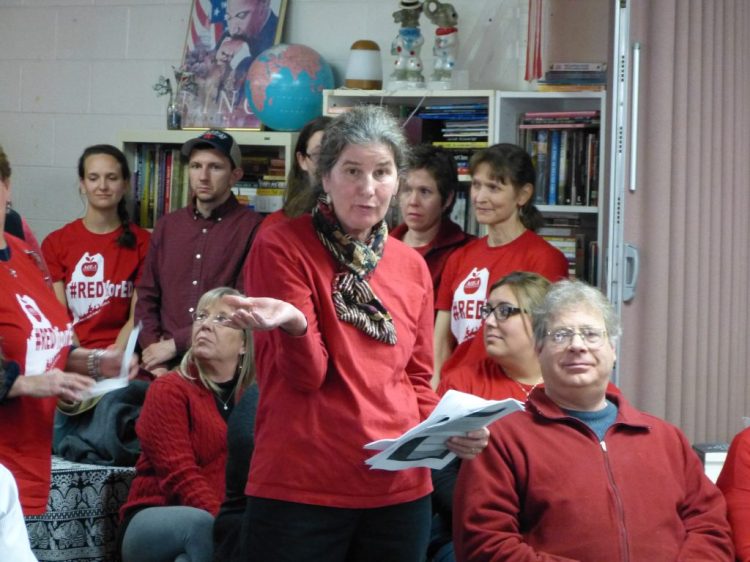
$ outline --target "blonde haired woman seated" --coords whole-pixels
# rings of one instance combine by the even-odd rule
[[[191,347],[176,370],[154,381],[150,386],[136,429],[142,448],[128,500],[121,510],[123,522],[121,529],[123,562],[154,562],[186,559],[192,562],[209,561],[212,557],[212,526],[224,495],[227,448],[227,420],[237,399],[254,378],[252,334],[250,327],[240,330],[232,320],[234,309],[227,296],[243,296],[233,288],[221,287],[207,292],[200,299],[193,316]],[[288,318],[300,312],[289,304],[273,299],[254,299],[254,308],[268,320],[260,329],[284,328]]]
[[[484,324],[482,330],[487,357],[480,362],[465,364],[444,372],[437,393],[443,395],[449,388],[491,399],[515,398],[524,402],[533,388],[541,383],[541,370],[535,350],[530,317],[531,310],[543,301],[550,285],[547,279],[536,273],[517,271],[503,277],[491,286],[486,304],[481,307],[480,311]]]

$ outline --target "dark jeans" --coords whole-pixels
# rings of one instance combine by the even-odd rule
[[[242,528],[244,560],[271,562],[370,562],[420,562],[424,560],[430,533],[431,515],[430,496],[415,501],[381,508],[359,509],[336,508],[249,497]]]

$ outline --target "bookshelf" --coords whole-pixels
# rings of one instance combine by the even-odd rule
[[[495,135],[493,129],[496,123],[495,106],[495,90],[371,90],[337,89],[323,91],[323,114],[334,116],[356,105],[373,104],[385,107],[404,124],[405,133],[410,143],[434,142],[453,152],[457,162],[462,190],[458,196],[451,218],[468,232],[479,233],[468,203],[468,187],[470,180],[468,173],[461,173],[473,152],[491,143]],[[460,124],[476,124],[481,122],[486,124],[475,127],[486,129],[473,135],[467,131],[459,133],[444,130]],[[390,222],[399,222],[396,216]],[[464,141],[459,134],[466,134]],[[485,116],[480,118],[479,111]]]
[[[133,217],[139,225],[150,228],[159,217],[186,204],[189,196],[187,168],[178,151],[183,143],[201,134],[201,131],[181,130],[127,130],[119,132],[118,139],[121,147],[129,162],[131,169],[134,202]],[[291,166],[297,133],[262,131],[230,131],[240,147],[243,156],[244,178],[233,188],[238,197],[260,212],[270,212],[279,208],[283,197],[286,177]]]
[[[581,198],[580,204],[549,204],[549,200],[537,206],[545,217],[547,223],[540,235],[561,238],[575,238],[578,244],[575,256],[568,256],[575,260],[576,275],[598,286],[602,284],[602,251],[604,247],[605,208],[608,192],[606,184],[605,164],[606,132],[606,91],[560,92],[533,92],[497,91],[495,103],[496,122],[492,129],[494,133],[493,142],[506,142],[519,144],[519,122],[528,112],[598,112],[599,118],[595,128],[599,133],[594,155],[596,172],[594,185],[589,186],[589,190],[595,190],[596,196],[592,199]],[[562,242],[553,238],[551,242]]]

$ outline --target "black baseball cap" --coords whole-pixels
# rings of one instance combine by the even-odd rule
[[[205,132],[201,135],[184,143],[181,150],[182,155],[189,158],[192,151],[197,145],[209,145],[228,157],[236,168],[242,168],[242,162],[241,153],[237,143],[231,135],[221,130],[213,129]]]

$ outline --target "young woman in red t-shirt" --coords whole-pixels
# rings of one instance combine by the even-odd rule
[[[74,321],[74,330],[79,343],[87,347],[106,347],[114,344],[123,349],[133,325],[133,314],[135,299],[135,285],[140,275],[150,236],[146,230],[130,223],[125,197],[129,187],[130,172],[127,161],[120,150],[110,145],[95,145],[85,149],[78,162],[79,188],[86,201],[85,215],[48,235],[42,243],[42,250],[51,274],[55,293],[62,304],[68,308]]]

